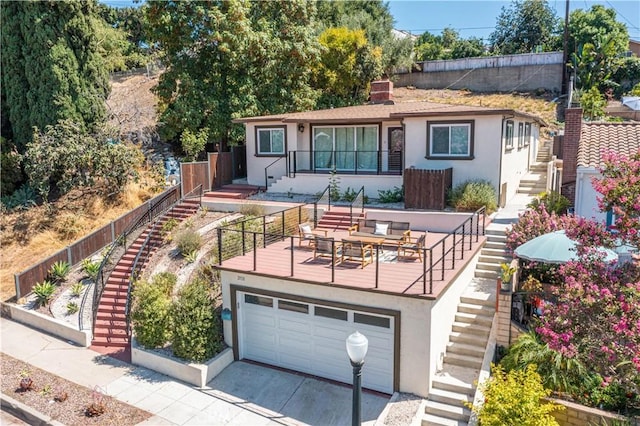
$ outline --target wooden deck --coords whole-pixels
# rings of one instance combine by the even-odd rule
[[[299,247],[297,237],[288,237],[283,241],[278,241],[256,251],[254,256],[253,250],[225,261],[220,265],[220,269],[252,273],[272,277],[289,279],[314,284],[343,287],[413,297],[436,298],[458,274],[481,248],[485,240],[485,236],[479,236],[476,243],[475,236],[465,235],[464,240],[465,249],[462,253],[462,235],[456,235],[455,268],[452,251],[445,255],[443,272],[443,245],[437,243],[445,236],[444,252],[453,247],[453,235],[437,233],[428,233],[425,246],[427,250],[425,259],[421,262],[417,259],[398,259],[396,250],[387,245],[378,248],[379,260],[367,265],[362,269],[359,262],[351,262],[339,263],[332,268],[331,258],[313,258],[313,250],[307,246]],[[337,242],[349,235],[344,232],[329,232],[327,237],[333,237]],[[432,247],[431,256],[428,247]],[[432,262],[434,267],[429,271]]]

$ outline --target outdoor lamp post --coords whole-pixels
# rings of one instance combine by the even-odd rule
[[[346,338],[346,348],[353,370],[353,388],[352,411],[352,426],[359,426],[361,423],[361,371],[368,348],[368,339],[357,331]]]

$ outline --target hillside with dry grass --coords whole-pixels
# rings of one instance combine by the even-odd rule
[[[76,191],[70,193],[53,203],[3,215],[0,221],[0,298],[5,301],[15,295],[13,275],[44,259],[83,236],[113,220],[151,197],[157,188],[157,183],[152,174],[142,171],[143,178],[137,183],[129,185],[119,197],[112,199],[105,199],[89,193]],[[119,128],[122,134],[133,140],[146,149],[158,144],[155,134],[157,101],[152,91],[158,78],[135,74],[112,80],[112,91],[107,103],[110,114],[110,124]],[[515,109],[540,116],[551,126],[547,130],[556,130],[556,104],[550,101],[550,96],[537,96],[525,93],[507,94],[478,94],[466,91],[395,88],[394,93],[396,101],[426,100],[435,102]],[[145,134],[150,136],[144,139]]]

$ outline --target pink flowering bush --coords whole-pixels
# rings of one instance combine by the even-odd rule
[[[614,242],[640,248],[640,151],[629,158],[610,153],[603,154],[602,180],[594,180],[593,185],[602,195],[598,200],[601,209],[614,211],[616,234],[607,231],[603,225],[583,218],[550,214],[543,207],[526,211],[507,236],[508,247],[513,250],[523,243],[537,236],[560,229],[565,229],[566,235],[578,242],[578,260],[561,265],[556,272],[559,285],[552,290],[555,302],[546,304],[536,330],[543,342],[566,358],[576,360],[589,368],[590,374],[601,379],[598,389],[589,388],[575,398],[595,405],[640,410],[640,262],[621,264],[605,262],[603,252],[596,247],[613,247]]]

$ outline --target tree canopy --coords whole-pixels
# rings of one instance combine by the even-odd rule
[[[315,4],[302,1],[281,2],[236,0],[227,2],[152,2],[145,5],[151,39],[163,50],[167,71],[161,75],[157,89],[161,104],[161,135],[170,140],[176,140],[186,128],[193,132],[204,127],[209,128],[209,135],[213,140],[224,144],[237,142],[244,137],[242,126],[234,125],[231,120],[238,117],[264,114],[272,114],[310,108],[314,105],[316,94],[309,84],[312,66],[318,59],[320,50],[311,25]]]
[[[3,115],[2,135],[13,140],[20,152],[24,152],[25,146],[32,139],[34,125],[42,129],[64,119],[71,119],[88,131],[105,120],[105,100],[109,92],[108,76],[98,52],[98,42],[92,17],[95,11],[95,1],[71,2],[54,2],[26,1],[22,2],[3,2],[0,9],[2,28],[2,53],[1,64]]]
[[[423,33],[416,41],[415,46],[416,59],[420,61],[446,59],[456,59],[470,57],[477,57],[485,55],[485,51],[482,39],[473,37],[466,39],[460,38],[458,32],[448,27],[443,30],[441,35],[434,35],[428,32]]]
[[[489,37],[493,52],[497,54],[509,54],[528,53],[538,51],[552,51],[561,49],[561,39],[560,35],[561,25],[559,18],[555,16],[554,10],[548,4],[546,0],[513,0],[512,5],[502,7],[501,12],[497,19],[496,27]]]

